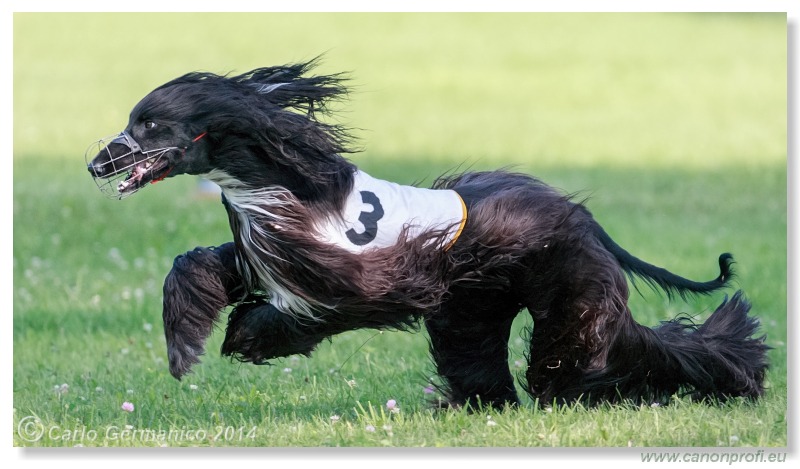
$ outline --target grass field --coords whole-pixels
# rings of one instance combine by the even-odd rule
[[[226,14],[16,14],[14,24],[13,424],[14,446],[156,446],[665,447],[779,447],[787,445],[786,17],[782,15],[584,14],[330,14],[326,15]],[[617,241],[637,256],[691,278],[713,278],[718,253],[731,250],[737,258],[738,285],[748,293],[771,346],[767,396],[761,401],[703,405],[676,396],[673,406],[538,409],[531,404],[503,412],[430,411],[432,369],[425,334],[365,331],[344,334],[321,346],[312,358],[289,357],[268,368],[237,364],[218,356],[222,330],[211,336],[204,362],[180,383],[169,376],[160,317],[161,284],[175,256],[198,245],[217,245],[232,239],[220,202],[196,197],[194,178],[170,179],[119,203],[102,198],[84,169],[83,151],[92,141],[123,129],[130,109],[146,91],[188,70],[235,71],[310,58],[327,51],[321,72],[352,71],[354,91],[336,117],[354,128],[364,150],[353,159],[372,175],[407,183],[425,180],[458,166],[479,169],[511,165],[542,178],[565,191],[589,195],[589,208]],[[722,295],[673,304],[647,290],[630,298],[635,318],[648,326],[683,312],[707,316],[722,299]],[[510,366],[521,371],[524,342],[513,334]],[[384,404],[394,398],[401,411],[391,413]],[[520,331],[531,325],[522,316],[514,328]]]

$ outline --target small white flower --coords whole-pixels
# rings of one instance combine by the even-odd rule
[[[145,323],[143,326],[144,331],[149,332],[151,332],[153,328],[153,325],[149,323]]]
[[[374,426],[372,425],[366,425],[365,430],[365,431],[370,432],[375,432],[376,430]]]
[[[129,353],[129,349],[127,348],[122,348],[120,351],[121,354],[126,355]]]
[[[127,395],[128,393],[129,395],[134,393],[134,390],[132,389],[128,389],[127,391]]]
[[[99,393],[104,391],[102,387],[99,386],[95,388],[95,391]]]
[[[735,435],[731,435],[729,438],[729,440],[731,444],[735,444],[739,441],[739,437]]]
[[[336,415],[332,415],[330,418],[331,422],[334,423],[338,422],[340,420],[340,416]]]
[[[355,388],[357,385],[356,380],[352,379],[351,380],[347,380],[347,383],[350,388]]]
[[[283,372],[286,373],[290,373],[292,372],[292,368],[287,367],[283,369]]]
[[[497,424],[497,422],[493,420],[488,420],[487,422],[487,426],[496,426]]]
[[[197,390],[198,388],[198,386],[194,384],[190,384],[189,387],[190,390]]]
[[[133,426],[128,424],[129,425],[125,425],[125,429],[128,430],[132,430],[134,427]]]

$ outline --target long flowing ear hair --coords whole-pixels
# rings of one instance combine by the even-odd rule
[[[155,105],[163,105],[166,101],[179,122],[186,115],[192,115],[191,130],[196,133],[208,132],[207,140],[214,145],[214,154],[222,159],[237,160],[227,157],[248,152],[283,168],[317,190],[345,195],[352,187],[352,176],[356,167],[340,155],[357,152],[353,147],[354,139],[347,128],[335,122],[328,104],[347,97],[346,76],[341,73],[326,75],[309,75],[320,62],[318,57],[307,62],[254,69],[243,74],[231,76],[202,72],[192,72],[162,85],[151,93]],[[139,106],[145,108],[150,105],[146,98]]]
[[[316,120],[316,113],[328,114],[327,104],[332,101],[340,99],[347,95],[348,89],[343,85],[347,78],[344,74],[340,73],[329,75],[305,76],[320,63],[320,56],[307,62],[277,66],[258,68],[237,76],[229,77],[231,81],[252,87],[266,101],[276,106],[286,109],[292,109],[303,112],[310,118]]]

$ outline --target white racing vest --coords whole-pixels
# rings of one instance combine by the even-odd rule
[[[374,178],[360,170],[354,174],[354,186],[345,203],[341,219],[332,217],[318,227],[318,236],[321,241],[338,246],[350,252],[359,253],[372,249],[388,247],[396,244],[403,229],[408,228],[407,237],[412,239],[429,230],[447,230],[447,235],[443,242],[442,248],[447,249],[454,243],[462,231],[467,219],[467,208],[460,196],[453,190],[435,190],[402,185]]]

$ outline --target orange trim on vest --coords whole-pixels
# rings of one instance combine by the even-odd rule
[[[463,230],[466,224],[467,220],[467,208],[465,203],[461,197],[457,194],[458,198],[461,203],[462,209],[462,219],[457,231],[454,235],[453,238],[444,249],[446,251],[450,249],[455,243],[459,237]]]

